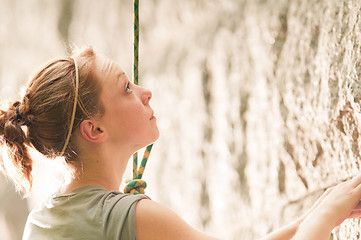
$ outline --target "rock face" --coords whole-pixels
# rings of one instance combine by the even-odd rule
[[[171,17],[165,1],[154,6],[156,19],[153,27],[147,29],[144,38],[149,40],[144,43],[143,63],[147,75],[143,80],[153,88],[155,106],[159,106],[159,122],[162,134],[153,156],[158,175],[155,181],[157,197],[170,205],[196,225],[219,234],[226,239],[255,239],[294,219],[306,210],[325,188],[359,173],[360,165],[360,79],[360,3],[356,1],[308,1],[298,0],[278,1],[190,1],[184,5],[174,6]],[[359,239],[359,220],[347,221],[333,232],[333,239]],[[169,184],[173,188],[169,196]]]
[[[161,133],[159,141],[154,145],[144,178],[148,181],[147,193],[154,199],[171,207],[193,226],[226,239],[256,239],[300,216],[321,194],[325,188],[360,173],[360,141],[361,59],[360,55],[361,39],[361,2],[349,0],[196,0],[171,1],[165,0],[141,1],[140,12],[140,83],[153,91],[152,103]],[[129,1],[91,1],[87,0],[47,2],[35,0],[18,3],[10,0],[0,0],[4,7],[0,7],[0,59],[1,95],[7,97],[16,96],[18,88],[35,69],[47,59],[64,54],[64,45],[69,42],[79,44],[93,44],[101,52],[123,65],[130,75],[132,7]],[[332,233],[332,239],[360,239],[360,220],[348,220]],[[41,189],[40,183],[34,189]]]

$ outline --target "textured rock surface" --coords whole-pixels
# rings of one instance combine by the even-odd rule
[[[228,239],[255,239],[294,219],[306,210],[326,187],[359,173],[360,165],[360,116],[361,84],[359,80],[361,65],[360,1],[332,0],[236,0],[185,0],[181,1],[151,0],[141,2],[140,82],[153,91],[153,102],[162,136],[154,147],[144,176],[149,186],[147,193],[154,199],[169,206],[195,227]],[[23,2],[0,0],[0,67],[1,97],[16,97],[18,88],[32,71],[50,57],[64,54],[64,42],[70,41],[79,44],[87,43],[95,45],[99,51],[118,61],[130,74],[132,7],[129,1],[91,1],[87,0],[50,2],[37,0]],[[332,239],[360,239],[360,220],[349,220],[333,232]],[[37,180],[35,190],[45,188],[42,184],[50,182]]]
[[[199,1],[173,7],[175,13],[164,21],[169,12],[165,2],[155,7],[156,16],[161,19],[153,25],[163,27],[163,32],[155,28],[149,28],[144,38],[154,42],[152,49],[144,47],[143,61],[148,75],[144,77],[153,89],[158,108],[162,136],[157,146],[155,159],[163,159],[157,164],[156,171],[160,173],[156,181],[158,198],[179,210],[195,224],[220,234],[227,239],[249,239],[256,238],[300,215],[322,193],[323,189],[359,172],[360,96],[360,3],[356,1],[290,1]],[[333,239],[359,239],[359,220],[347,222],[333,232]],[[173,199],[167,193],[168,185],[172,186]],[[163,93],[167,93],[167,104],[162,97]],[[167,169],[177,169],[177,175]],[[185,192],[191,196],[184,199]],[[163,149],[168,144],[173,145]]]

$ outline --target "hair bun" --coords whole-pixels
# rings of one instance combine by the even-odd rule
[[[24,132],[22,128],[21,127],[23,124],[23,117],[20,111],[20,102],[16,100],[15,104],[14,102],[10,108],[9,108],[4,117],[4,121],[3,134],[5,139],[8,143],[12,144],[12,142],[16,142],[20,144],[24,143],[26,141],[26,137]]]
[[[14,103],[15,109],[15,118],[20,125],[24,125],[28,126],[30,125],[33,118],[33,115],[31,115],[29,100],[29,92],[27,92],[22,101],[22,103],[18,102],[18,101]]]

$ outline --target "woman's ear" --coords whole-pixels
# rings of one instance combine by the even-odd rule
[[[95,120],[89,119],[85,119],[87,120],[83,120],[80,125],[80,131],[82,135],[86,140],[91,142],[94,143],[101,143],[105,141],[107,139],[108,135],[106,131],[100,126],[99,127],[97,123]]]

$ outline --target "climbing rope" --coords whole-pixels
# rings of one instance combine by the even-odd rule
[[[143,158],[140,165],[138,171],[138,154],[136,151],[133,155],[133,180],[126,180],[127,185],[124,189],[124,193],[137,194],[144,194],[144,190],[147,185],[145,181],[141,179],[143,175],[147,161],[149,157],[153,144],[147,146],[144,153]],[[139,0],[134,0],[134,45],[133,68],[133,80],[134,84],[138,85],[139,65],[138,59],[139,53]]]
[[[133,41],[134,45],[133,54],[134,52],[133,59],[133,80],[134,84],[138,85],[138,67],[139,45],[139,0],[134,0],[134,39]]]

